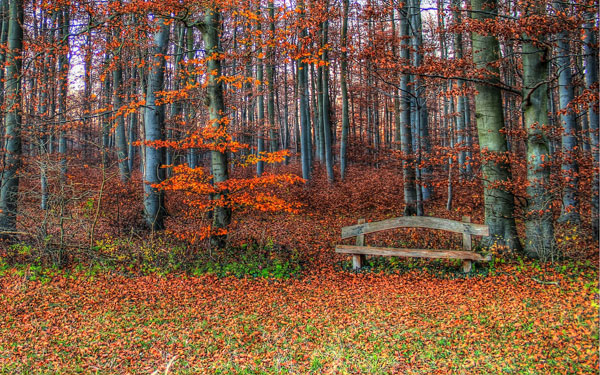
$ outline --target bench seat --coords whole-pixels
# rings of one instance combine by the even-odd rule
[[[420,249],[390,248],[367,246],[343,245],[337,245],[335,250],[337,253],[370,255],[387,256],[412,257],[427,258],[461,259],[463,260],[482,261],[491,261],[491,255],[484,256],[475,252],[458,250]]]

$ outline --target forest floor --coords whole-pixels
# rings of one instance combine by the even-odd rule
[[[333,253],[342,226],[354,224],[359,216],[374,220],[401,215],[401,188],[385,170],[368,177],[357,170],[349,181],[332,189],[320,177],[312,188],[294,192],[307,206],[300,214],[245,214],[233,225],[232,240],[242,242],[250,238],[262,243],[272,241],[298,252],[303,260],[303,272],[286,279],[221,277],[211,274],[196,275],[183,272],[134,274],[77,267],[34,278],[32,270],[4,265],[0,279],[0,374],[165,374],[322,374],[401,374],[596,373],[598,369],[598,274],[596,245],[590,241],[573,259],[547,265],[514,257],[478,267],[471,275],[461,275],[458,263],[447,261],[388,261],[359,274],[348,270],[348,258]],[[370,243],[430,247],[459,246],[460,238],[427,231],[394,232],[366,237]],[[476,222],[482,222],[478,200],[466,205],[457,198],[458,210],[448,212],[428,206],[428,214],[459,219],[462,214],[471,214]]]

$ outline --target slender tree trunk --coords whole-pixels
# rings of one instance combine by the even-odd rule
[[[418,154],[419,162],[417,166],[419,175],[419,187],[421,194],[421,198],[419,208],[422,212],[422,202],[430,199],[433,192],[433,188],[429,182],[432,172],[430,166],[420,166],[423,159],[427,160],[430,152],[428,116],[427,105],[423,95],[424,90],[421,77],[415,76],[414,92],[415,92],[416,115],[418,127],[417,139],[418,143]],[[412,0],[412,21],[414,30],[413,34],[414,62],[414,67],[421,67],[423,58],[423,42],[421,12],[421,0]]]
[[[51,131],[50,120],[42,121],[39,139],[40,165],[40,180],[41,202],[40,207],[43,211],[48,209],[49,194],[48,185],[48,164],[49,160],[48,145],[48,133]],[[39,119],[51,119],[48,115],[49,108],[50,77],[51,53],[46,53],[41,70],[42,71],[40,100],[39,109]],[[51,25],[49,29],[46,25],[48,21],[44,18],[42,21],[42,33],[47,34],[46,41],[49,44],[54,43],[55,36],[53,31],[54,27],[55,15],[50,19]],[[43,231],[45,232],[45,227]]]
[[[110,147],[110,114],[111,92],[111,81],[108,76],[108,71],[110,63],[109,51],[107,46],[104,56],[104,63],[105,75],[104,80],[102,83],[104,106],[106,108],[102,117],[101,133],[101,146],[102,162],[104,167],[108,168],[110,164],[109,155],[108,151]],[[107,45],[111,42],[111,34],[107,33]]]
[[[138,126],[138,115],[137,111],[133,111],[128,118],[129,122],[128,131],[129,135],[128,136],[128,168],[131,174],[134,168],[135,152],[136,148],[134,144],[136,141],[136,130]],[[135,66],[131,69],[131,73],[132,83],[130,97],[135,100],[136,100],[138,96],[137,70]]]
[[[9,20],[5,94],[5,106],[6,110],[5,125],[5,162],[0,191],[0,231],[5,232],[16,232],[16,217],[18,205],[19,178],[18,171],[21,165],[22,147],[21,143],[22,97],[21,84],[23,44],[23,29],[24,19],[23,2],[16,0],[11,0],[9,6]],[[11,233],[2,233],[2,237],[9,237]]]
[[[194,28],[188,26],[186,35],[187,43],[187,58],[188,62],[192,61],[195,56],[195,52],[194,48],[195,44],[194,35]],[[195,147],[191,147],[187,152],[188,166],[191,168],[196,168],[197,164],[197,150]],[[196,77],[192,69],[188,68],[187,77],[188,83],[192,85],[196,85]],[[193,106],[188,104],[186,107],[186,117],[188,122],[193,118],[194,110]]]
[[[66,125],[66,115],[67,105],[69,65],[69,36],[70,16],[69,18],[70,7],[67,6],[60,10],[59,21],[59,37],[66,47],[60,54],[58,59],[59,69],[58,67],[59,81],[59,144],[58,150],[60,155],[60,170],[61,180],[65,180],[67,169],[67,161],[66,156],[67,150]]]
[[[275,8],[273,0],[268,0],[269,20],[270,42],[267,51],[267,70],[268,92],[268,98],[267,109],[269,124],[270,152],[274,152],[278,150],[278,140],[275,121],[275,59],[276,57],[274,53],[275,37]]]
[[[489,246],[497,241],[511,249],[521,250],[521,245],[518,238],[514,216],[514,195],[506,185],[510,183],[511,177],[510,165],[507,160],[507,143],[504,131],[505,127],[504,122],[501,91],[496,85],[476,83],[477,95],[475,99],[476,115],[479,139],[481,149],[488,152],[482,152],[482,170],[484,182],[485,222],[490,228]],[[498,41],[495,36],[479,34],[473,31],[472,36],[473,61],[478,69],[484,69],[488,70],[485,79],[494,84],[499,78],[499,69],[494,65],[500,57]],[[481,21],[497,19],[497,0],[471,0],[472,11],[472,17]]]
[[[458,135],[458,142],[460,149],[458,153],[458,159],[459,175],[462,179],[467,174],[466,169],[466,139],[467,135],[465,111],[465,106],[468,104],[464,95],[460,94],[458,97],[458,110],[459,114],[456,118],[456,128]],[[463,60],[463,43],[462,32],[456,32],[454,38],[454,51],[456,60]],[[452,0],[452,6],[454,7],[453,16],[455,24],[459,25],[462,23],[461,10],[461,0]],[[458,90],[461,91],[464,89],[464,83],[461,79],[457,80]]]
[[[9,0],[3,0],[0,4],[1,8],[2,20],[2,27],[0,35],[0,43],[3,47],[7,45],[9,25],[10,22],[9,17]],[[7,58],[7,54],[5,50],[1,50],[0,53],[0,104],[4,104],[5,100],[5,65]],[[4,126],[4,119],[1,119],[2,123],[0,126],[0,144],[4,144],[3,139],[5,131]]]
[[[448,159],[448,189],[447,191],[448,195],[447,199],[446,208],[449,212],[452,208],[453,196],[453,180],[452,182],[453,174],[453,154]],[[455,147],[454,136],[456,127],[454,127],[453,121],[449,121],[448,116],[448,99],[444,97],[444,121],[447,125],[449,142],[449,146],[452,151]],[[450,103],[450,112],[453,113],[455,112],[454,103],[454,99],[452,96],[449,101]],[[448,81],[448,85],[452,88],[452,81]],[[457,122],[458,118],[454,118]]]
[[[125,183],[129,181],[130,177],[130,172],[128,160],[128,150],[127,139],[125,133],[125,116],[116,112],[122,107],[124,94],[123,81],[123,67],[120,55],[114,54],[113,58],[115,60],[115,67],[112,74],[113,82],[113,109],[115,112],[115,119],[116,123],[115,130],[115,139],[117,155],[117,159],[121,181]],[[114,29],[114,36],[118,41],[121,37],[121,32],[119,28]]]
[[[314,130],[313,137],[317,159],[321,164],[325,159],[324,150],[325,152],[323,134],[323,118],[322,107],[323,109],[322,96],[323,89],[322,84],[322,67],[317,67],[317,76],[315,80],[315,64],[310,64],[311,76],[312,100],[313,111],[312,114]]]
[[[177,40],[174,63],[173,86],[172,84],[173,90],[177,90],[181,89],[181,76],[184,45],[186,42],[186,27],[181,26],[177,28]],[[183,112],[183,104],[181,100],[177,100],[171,104],[170,113],[170,123],[169,130],[167,132],[167,139],[170,140],[178,139],[177,135],[173,134],[179,134],[178,129],[182,120]],[[166,172],[168,177],[172,175],[172,165],[176,164],[179,162],[175,159],[174,150],[170,147],[166,149],[166,164],[169,166]]]
[[[300,100],[300,104],[299,109],[300,113],[301,147],[301,152],[302,172],[303,178],[308,182],[311,178],[311,157],[310,126],[308,108],[308,89],[307,85],[308,79],[308,67],[306,63],[298,59],[297,64],[297,71],[298,89]],[[299,0],[298,5],[300,12],[300,25],[304,22],[305,15],[304,14],[304,0]],[[300,36],[303,40],[307,35],[306,28],[302,25]],[[303,42],[299,42],[299,49],[304,50]]]
[[[160,29],[154,35],[151,51],[151,64],[147,83],[146,102],[144,117],[145,137],[146,142],[165,141],[165,104],[157,104],[157,97],[159,92],[164,90],[164,74],[166,63],[165,56],[167,52],[170,30],[170,26],[165,24],[165,20],[161,18],[159,22]],[[164,192],[152,186],[163,182],[165,175],[163,166],[165,161],[165,148],[154,145],[147,145],[145,153],[144,180],[144,212],[146,224],[153,231],[164,229],[164,218],[165,214],[164,199]]]
[[[524,245],[525,252],[528,256],[547,260],[555,255],[555,249],[553,220],[551,207],[552,197],[549,191],[550,163],[551,156],[548,136],[545,130],[549,124],[548,117],[548,109],[547,82],[548,76],[549,52],[547,48],[542,47],[525,36],[527,42],[522,45],[523,79],[523,105],[525,124],[527,135],[527,173],[529,202],[525,219],[526,239]],[[541,15],[546,12],[539,4],[534,13]]]
[[[405,203],[404,216],[416,215],[417,211],[417,195],[415,183],[415,175],[414,154],[412,148],[412,137],[410,105],[411,101],[409,83],[409,75],[403,74],[400,79],[400,109],[401,149],[403,156],[403,169],[404,199]],[[400,52],[400,57],[403,64],[409,64],[410,60],[410,53],[408,41],[409,35],[410,25],[408,9],[405,6],[400,12],[400,35],[401,39]]]
[[[329,86],[329,69],[327,65],[322,67],[322,106],[322,113],[323,135],[326,166],[329,183],[334,183],[334,173],[333,164],[334,164],[332,148],[332,132],[330,120]],[[322,28],[323,39],[322,46],[323,50],[322,55],[322,60],[328,63],[328,54],[326,45],[328,41],[329,24],[327,20],[323,23]]]
[[[348,61],[347,50],[348,46],[347,41],[348,20],[349,8],[349,0],[343,0],[343,10],[341,36],[341,51],[340,74],[340,81],[342,101],[342,133],[340,143],[340,167],[341,179],[344,180],[346,174],[347,164],[347,148],[350,124],[349,117],[348,92],[347,82],[348,74]]]
[[[207,9],[204,20],[204,29],[202,34],[207,57],[207,62],[208,82],[207,88],[209,107],[209,117],[213,127],[218,129],[227,126],[224,121],[226,114],[226,110],[224,102],[221,60],[222,52],[220,49],[220,11],[214,2],[212,9]],[[231,208],[226,205],[217,205],[213,211],[213,230],[215,231],[211,236],[211,245],[218,248],[223,248],[226,243],[227,236],[225,231],[231,220]],[[211,167],[213,178],[213,183],[217,185],[228,180],[228,161],[227,152],[221,152],[217,150],[211,150]],[[226,201],[227,197],[227,191],[221,190],[214,195],[213,199],[217,201]]]
[[[562,127],[562,152],[563,160],[561,169],[565,184],[562,198],[563,204],[560,221],[565,222],[580,223],[579,207],[578,184],[579,180],[578,175],[577,150],[578,148],[576,115],[572,108],[567,107],[574,100],[574,91],[572,79],[570,52],[569,32],[566,29],[558,34],[556,56],[559,72],[558,76],[559,96],[559,109],[561,112],[560,118]],[[555,1],[555,7],[557,11],[564,11],[564,4],[560,1]]]
[[[258,45],[256,49],[258,55],[257,68],[257,80],[259,83],[257,99],[257,108],[258,112],[257,119],[257,153],[259,157],[264,154],[265,150],[264,133],[265,122],[264,99],[264,79],[263,66],[262,40],[257,40]],[[257,176],[261,176],[264,171],[264,162],[260,159],[257,164]],[[259,20],[257,23],[257,32],[261,34],[261,24]],[[257,12],[257,17],[260,17],[260,7]]]
[[[600,167],[599,140],[599,110],[598,103],[591,103],[588,110],[589,122],[590,146],[593,158],[593,171],[591,206],[591,220],[594,238],[598,240],[600,223],[599,212],[599,196],[600,180],[598,171]],[[590,12],[585,15],[589,20],[585,25],[584,53],[585,59],[585,81],[587,89],[591,89],[598,84],[598,59],[599,61],[597,31],[594,30],[595,22],[598,15]]]

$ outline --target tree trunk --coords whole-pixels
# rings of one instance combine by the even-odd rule
[[[415,183],[415,175],[414,154],[412,148],[412,141],[410,105],[411,101],[409,83],[409,76],[406,74],[402,74],[400,80],[400,127],[401,149],[403,156],[403,170],[404,198],[405,204],[404,215],[407,216],[415,215],[417,206],[417,195]],[[405,6],[400,12],[400,35],[401,39],[400,52],[400,57],[403,64],[410,64],[409,35],[410,25],[408,9]]]
[[[558,70],[559,68],[558,82],[560,119],[562,127],[562,152],[563,160],[561,168],[563,178],[565,182],[562,199],[563,203],[560,221],[565,222],[580,223],[578,188],[578,164],[576,159],[578,146],[576,114],[568,105],[574,100],[574,91],[572,79],[570,52],[569,32],[565,30],[558,34],[556,55]],[[556,1],[554,5],[557,11],[564,11],[564,6],[562,2]]]
[[[65,180],[67,169],[67,162],[66,155],[67,151],[66,126],[66,120],[67,100],[69,80],[68,81],[69,69],[69,36],[70,16],[69,18],[70,7],[67,6],[60,10],[59,19],[59,38],[66,47],[60,54],[58,60],[59,87],[58,91],[59,97],[59,144],[58,151],[60,155],[60,174],[61,180]]]
[[[136,142],[136,130],[138,126],[138,115],[137,111],[133,111],[133,112],[129,114],[128,145],[128,167],[130,174],[134,167],[135,153],[135,147],[134,143]],[[134,66],[131,70],[132,85],[131,90],[130,97],[135,101],[138,97],[137,68]]]
[[[433,193],[431,184],[428,182],[431,177],[432,172],[430,167],[426,166],[422,168],[421,163],[422,159],[427,159],[430,152],[428,114],[426,102],[423,96],[424,90],[421,77],[415,75],[414,91],[416,96],[415,101],[417,113],[416,114],[418,129],[417,138],[418,142],[418,159],[417,168],[419,168],[419,187],[421,194],[421,202],[419,206],[421,210],[422,202],[430,199]],[[419,68],[422,64],[423,56],[423,42],[421,12],[421,0],[412,0],[412,22],[414,30],[413,32],[414,66]]]
[[[342,133],[340,143],[340,169],[341,179],[344,180],[346,174],[347,164],[347,147],[349,135],[349,129],[350,125],[349,116],[348,93],[347,82],[348,75],[347,38],[349,7],[349,0],[343,0],[343,13],[341,35],[341,51],[340,74],[340,81],[342,101]]]
[[[333,183],[334,179],[332,143],[332,132],[330,120],[329,86],[329,69],[327,65],[322,67],[322,122],[323,126],[322,131],[323,135],[326,166],[329,183]],[[327,49],[329,25],[327,19],[322,26],[322,46],[323,50],[322,55],[322,60],[328,63],[328,54]]]
[[[274,53],[275,37],[275,8],[273,0],[269,0],[268,4],[269,12],[269,19],[270,43],[267,49],[267,70],[268,92],[268,98],[267,109],[269,124],[270,152],[274,152],[278,150],[278,139],[275,121],[275,88],[274,84],[275,78],[275,59],[276,57]]]
[[[115,130],[115,139],[117,155],[117,162],[118,164],[120,177],[122,182],[128,182],[130,178],[130,172],[128,160],[128,149],[127,140],[125,132],[125,118],[123,114],[116,115],[123,104],[124,91],[123,84],[123,67],[121,59],[121,56],[114,54],[115,66],[112,74],[113,82],[113,109],[115,112],[115,119],[116,123]],[[119,41],[121,37],[121,32],[119,28],[114,29],[114,35]]]
[[[217,129],[227,126],[224,121],[226,114],[226,110],[224,102],[221,60],[222,52],[220,49],[220,11],[214,3],[212,9],[207,9],[204,20],[204,29],[202,34],[207,58],[207,63],[208,81],[207,90],[209,106],[209,117],[213,127]],[[231,220],[231,208],[226,205],[217,205],[213,211],[213,231],[215,231],[211,236],[211,246],[219,248],[223,248],[226,243],[227,236],[225,231]],[[211,167],[213,179],[213,183],[217,185],[228,180],[228,162],[227,151],[223,152],[216,150],[211,150]],[[212,197],[217,201],[226,200],[227,196],[227,191],[221,190]]]
[[[258,56],[257,63],[257,80],[259,83],[257,98],[257,109],[258,113],[257,118],[257,155],[259,158],[265,153],[264,132],[265,122],[264,99],[264,79],[262,49],[262,39],[257,41],[258,45],[256,51]],[[264,162],[260,159],[257,164],[257,176],[260,177],[264,171]],[[260,19],[257,23],[257,32],[262,35]],[[257,17],[260,17],[260,7],[257,12]]]
[[[297,71],[298,91],[300,102],[299,109],[300,113],[301,149],[301,158],[303,179],[307,181],[311,180],[311,157],[310,126],[308,108],[308,68],[306,63],[301,60],[297,60]],[[298,4],[300,15],[300,24],[304,23],[304,4],[303,0],[299,0]],[[303,39],[308,35],[305,27],[302,27],[300,38]],[[304,48],[302,40],[299,44],[300,51]]]
[[[167,52],[170,30],[170,26],[165,24],[165,20],[161,18],[159,22],[160,29],[154,35],[151,51],[151,64],[147,84],[145,114],[144,112],[145,142],[165,141],[165,104],[157,104],[157,94],[164,90],[164,74],[166,63],[165,56]],[[151,186],[160,183],[166,178],[163,166],[165,161],[165,148],[147,144],[145,153],[144,180],[144,211],[146,224],[153,231],[164,229],[164,220],[165,212],[163,191]]]
[[[499,58],[499,43],[495,36],[479,34],[473,31],[472,38],[473,60],[477,68],[487,70],[485,79],[491,84],[476,83],[477,94],[475,100],[476,118],[481,149],[488,152],[482,152],[482,167],[484,190],[485,214],[485,222],[490,228],[490,236],[487,240],[489,246],[496,242],[515,250],[521,250],[521,245],[518,238],[514,216],[514,195],[505,184],[510,184],[511,176],[510,166],[507,160],[507,143],[504,131],[505,127],[504,122],[501,91],[497,86],[491,85],[498,82],[499,69],[493,65]],[[497,17],[497,0],[471,0],[473,18],[483,21],[489,20],[494,21]]]
[[[599,212],[599,193],[600,181],[598,171],[600,167],[599,140],[599,112],[598,103],[591,103],[588,110],[589,122],[590,146],[593,158],[593,171],[591,206],[591,220],[594,238],[598,240],[600,223]],[[594,30],[596,15],[590,12],[586,15],[590,21],[585,26],[584,52],[585,58],[585,78],[586,88],[591,89],[598,84],[598,58],[599,60],[597,31]]]
[[[5,127],[5,161],[0,190],[0,230],[4,232],[16,231],[16,217],[18,205],[19,176],[18,171],[21,165],[22,146],[21,141],[21,129],[22,113],[21,109],[22,95],[21,87],[23,36],[23,27],[24,19],[23,2],[16,0],[11,0],[9,6],[9,18],[8,41],[5,92],[5,106],[6,110]]]
[[[548,136],[545,130],[549,124],[548,117],[548,105],[547,86],[549,57],[549,51],[525,36],[526,43],[522,45],[523,79],[523,105],[525,124],[527,135],[527,174],[529,203],[527,207],[525,222],[526,236],[524,247],[525,252],[528,256],[547,260],[555,255],[555,249],[553,221],[551,206],[552,197],[549,191],[550,161],[551,156]],[[537,5],[536,13],[544,13],[541,7]]]

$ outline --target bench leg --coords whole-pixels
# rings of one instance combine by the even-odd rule
[[[361,255],[352,255],[353,270],[360,270],[362,267],[365,261],[365,255]]]
[[[472,261],[470,260],[464,260],[462,266],[464,274],[465,273],[469,273],[471,271],[472,267]]]

